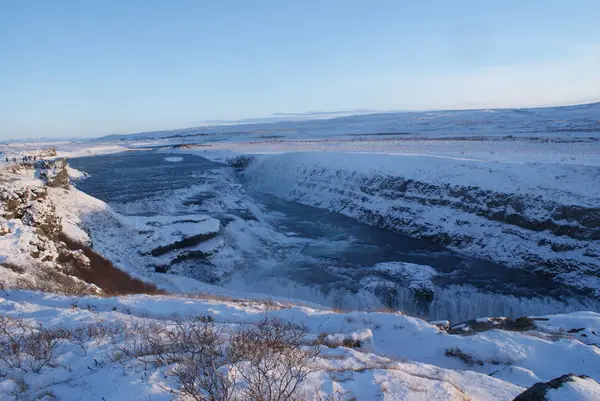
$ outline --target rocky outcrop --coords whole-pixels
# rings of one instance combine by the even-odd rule
[[[130,217],[135,223],[139,237],[144,239],[144,244],[138,253],[145,258],[145,262],[157,272],[164,273],[169,272],[174,265],[187,261],[196,260],[194,261],[206,260],[220,244],[219,234],[221,227],[220,221],[206,215],[184,215],[180,216],[172,216]]]
[[[34,169],[30,166],[20,166],[17,172],[12,168],[0,171],[0,264],[1,268],[0,286],[71,294],[122,293],[160,293],[155,287],[134,278],[113,266],[111,262],[92,250],[89,243],[80,243],[69,237],[64,233],[73,234],[76,229],[70,221],[71,229],[64,231],[62,220],[55,205],[51,199],[49,187],[60,187],[68,193],[71,188],[68,173],[68,166],[65,159],[37,161]]]
[[[168,245],[158,246],[150,251],[151,256],[160,256],[169,253],[169,252],[183,249],[192,247],[216,237],[219,234],[216,232],[211,232],[209,233],[203,233],[195,235],[191,235],[182,239],[169,244]]]
[[[233,167],[238,171],[242,171],[248,167],[249,165],[255,158],[251,156],[241,155],[239,156],[238,156],[226,159],[227,164],[228,164]]]
[[[66,158],[55,158],[57,159],[46,160],[42,160],[36,163],[35,166],[38,171],[39,177],[50,187],[59,187],[68,188],[71,183],[68,171],[68,166]]]
[[[46,198],[47,192],[45,187],[41,185],[37,186],[15,186],[8,182],[2,183],[0,180],[0,215],[6,219],[11,219],[15,218],[19,219],[23,218],[31,204],[31,202],[42,201]]]
[[[570,373],[546,382],[537,383],[515,398],[514,401],[544,401],[557,398],[552,398],[548,396],[553,390],[559,389],[567,384],[571,384],[577,387],[580,387],[580,381],[586,381],[586,388],[583,394],[579,391],[573,392],[572,396],[577,398],[567,398],[572,400],[579,399],[592,399],[582,396],[589,391],[590,387],[595,388],[596,391],[591,391],[596,394],[600,394],[600,384],[589,377],[584,375],[580,375],[580,376]]]
[[[545,320],[542,318],[536,318],[522,317],[514,319],[503,317],[496,318],[484,318],[474,319],[458,324],[449,327],[446,331],[450,334],[471,334],[488,331],[495,329],[511,331],[524,331],[533,330],[536,328],[535,323],[536,320]]]

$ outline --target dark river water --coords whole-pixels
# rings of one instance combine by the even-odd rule
[[[215,269],[227,267],[229,272],[211,281],[227,288],[298,298],[343,308],[376,309],[385,304],[409,313],[422,315],[431,319],[464,320],[468,318],[494,315],[515,316],[554,313],[599,308],[598,303],[582,294],[545,278],[485,261],[464,257],[441,246],[387,230],[366,225],[342,215],[258,193],[245,185],[231,168],[198,156],[151,152],[126,152],[128,153],[70,159],[70,165],[91,175],[76,185],[79,189],[108,203],[119,212],[126,215],[186,214],[195,213],[208,214],[226,223],[235,219],[237,225],[225,235],[225,250],[210,261]],[[434,300],[416,300],[405,279],[383,276],[369,267],[386,262],[405,262],[432,267],[438,274],[431,279],[434,287]],[[395,285],[394,298],[382,301],[381,293],[365,291],[365,284],[371,278]]]

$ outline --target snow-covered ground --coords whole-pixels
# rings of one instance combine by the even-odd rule
[[[590,401],[598,391],[600,376],[599,336],[582,337],[580,333],[600,333],[600,315],[586,312],[543,317],[533,322],[541,328],[521,331],[492,330],[466,335],[450,335],[444,330],[420,320],[395,313],[339,313],[287,304],[211,299],[181,298],[170,296],[132,296],[112,298],[58,296],[18,291],[5,291],[0,299],[1,316],[41,325],[47,329],[85,327],[100,323],[113,326],[121,323],[133,334],[136,323],[150,329],[153,323],[172,327],[176,318],[185,320],[200,316],[209,316],[225,338],[240,327],[259,323],[265,319],[281,319],[303,325],[308,329],[304,339],[307,344],[320,337],[326,346],[319,346],[319,356],[309,361],[311,372],[298,390],[307,399],[317,399],[316,391],[323,397],[337,393],[341,399],[430,400],[436,399],[511,400],[536,382],[546,382],[567,373],[589,376],[593,381],[582,383],[576,381],[557,391],[556,396],[584,392]],[[61,399],[81,399],[87,397],[109,400],[140,399],[150,397],[154,400],[171,399],[170,389],[178,390],[173,374],[176,364],[154,364],[152,355],[131,359],[116,355],[133,340],[118,331],[77,340],[63,340],[55,351],[55,360],[39,373],[3,370],[2,388],[6,394],[18,390],[22,379],[27,385],[25,393],[31,397],[48,390]]]

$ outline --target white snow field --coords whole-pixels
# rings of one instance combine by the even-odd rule
[[[258,377],[275,380],[279,389],[286,372],[301,378],[291,399],[339,401],[362,400],[528,400],[532,393],[549,400],[597,400],[600,396],[600,221],[600,104],[551,108],[511,110],[477,110],[363,115],[324,120],[203,127],[63,142],[0,144],[2,165],[0,169],[0,400],[132,400],[211,399],[207,393],[228,390],[232,400],[246,400]],[[311,286],[280,277],[280,262],[323,261],[318,256],[335,250],[350,253],[357,243],[351,236],[334,236],[327,243],[287,230],[282,212],[268,210],[250,192],[343,215],[363,223],[440,245],[460,255],[494,263],[516,282],[518,272],[529,271],[588,297],[567,302],[550,297],[530,298],[505,292],[486,293],[471,285],[439,285],[440,280],[457,276],[425,264],[386,259],[365,265],[345,277],[357,291],[321,293]],[[66,165],[53,151],[36,151],[52,145],[59,157],[153,154],[162,162],[140,166],[150,185],[136,186],[137,177],[127,182],[132,188],[108,203],[80,191],[93,176]],[[162,193],[151,190],[160,169],[182,169],[198,156],[220,163],[194,175],[200,181]],[[395,295],[426,300],[430,322],[409,315],[418,313],[407,304],[392,310],[374,295],[392,281],[402,284]],[[116,290],[101,280],[85,280],[101,262],[127,273],[119,278],[139,290]],[[343,266],[326,266],[309,274],[342,277]],[[45,161],[23,166],[10,160],[32,154]],[[255,367],[276,366],[261,377]],[[311,249],[310,259],[298,250]],[[149,196],[130,197],[145,190]]]

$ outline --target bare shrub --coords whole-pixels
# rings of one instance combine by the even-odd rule
[[[196,401],[228,401],[234,399],[235,384],[233,379],[229,374],[228,369],[225,365],[223,355],[223,350],[219,345],[209,350],[208,354],[200,354],[196,359],[186,358],[174,369],[172,374],[179,385],[179,389],[178,394],[187,396]]]
[[[35,327],[27,324],[21,320],[4,317],[0,317],[0,360],[10,369],[14,371],[18,370],[25,372],[42,373],[47,366],[54,366],[58,350],[60,346],[65,340],[69,338],[69,333],[66,329],[58,328],[48,329],[41,326]]]
[[[338,390],[337,389],[334,393],[326,395],[321,394],[320,390],[316,392],[315,397],[316,401],[356,401],[356,397],[349,395],[349,393]]]
[[[174,330],[170,331],[168,335],[172,349],[170,353],[177,353],[181,358],[178,366],[174,369],[173,374],[180,387],[180,394],[188,396],[197,401],[227,401],[233,399],[234,391],[234,381],[230,376],[226,365],[225,352],[225,343],[220,332],[216,330],[212,319],[208,317],[200,317],[187,322],[177,321]]]
[[[221,335],[220,331],[216,329],[213,320],[208,317],[197,317],[190,320],[185,320],[176,319],[174,323],[160,322],[136,325],[128,329],[128,337],[121,343],[115,345],[115,351],[112,356],[113,362],[126,363],[131,360],[135,360],[143,364],[145,369],[177,364],[170,373],[178,385],[178,390],[169,390],[177,395],[185,396],[197,401],[227,401],[233,399],[234,389],[234,381],[229,375],[226,366],[226,344]]]
[[[124,364],[133,359],[143,364],[145,369],[152,367],[158,367],[165,364],[163,355],[166,345],[166,341],[162,338],[166,325],[155,322],[142,325],[134,322],[133,326],[128,328],[123,339],[119,342],[115,342],[112,358],[113,362],[118,362]]]
[[[478,365],[483,366],[484,362],[464,352],[458,348],[453,348],[451,349],[446,349],[445,356],[449,357],[453,357],[457,358],[461,360],[466,364],[471,366],[472,365]]]
[[[114,322],[98,322],[86,325],[79,326],[69,330],[69,341],[80,348],[81,352],[77,355],[84,356],[87,354],[88,342],[95,341],[98,345],[103,341],[117,336],[121,334],[125,333],[126,329],[125,325],[118,321]]]
[[[174,361],[185,360],[194,360],[213,353],[223,344],[220,331],[216,329],[212,318],[201,316],[188,321],[176,320],[173,328],[166,333],[167,339],[169,344],[168,353],[170,360]]]
[[[127,330],[124,337],[120,343],[115,345],[116,351],[129,359],[136,359],[147,366],[157,367],[179,362],[188,356],[194,357],[199,352],[204,351],[204,342],[211,342],[207,338],[213,335],[208,333],[211,329],[205,326],[209,322],[203,318],[196,318],[189,321],[176,320],[175,324],[156,321],[148,323],[134,322]]]
[[[116,343],[112,357],[113,361],[124,364],[133,360],[139,362],[147,369],[176,364],[169,373],[177,384],[177,389],[169,391],[179,396],[199,401],[229,401],[238,396],[255,401],[291,401],[300,399],[299,387],[311,371],[308,363],[319,354],[319,347],[305,345],[307,330],[304,326],[276,319],[266,319],[257,325],[244,326],[231,333],[228,339],[215,325],[210,317],[197,317],[190,320],[176,320],[172,322],[157,322],[128,326],[126,338]]]
[[[276,319],[266,319],[256,326],[242,328],[231,335],[229,358],[237,373],[246,382],[243,391],[245,397],[254,401],[288,401],[300,399],[298,392],[299,387],[311,371],[308,363],[316,358],[320,352],[318,346],[304,346],[304,339],[308,331],[306,327],[287,321]]]

